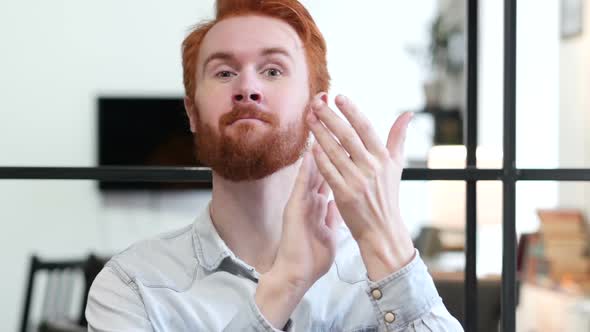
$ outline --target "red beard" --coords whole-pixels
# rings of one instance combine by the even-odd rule
[[[224,178],[235,182],[261,179],[295,162],[300,158],[307,147],[307,142],[310,130],[306,122],[304,121],[307,111],[303,112],[302,118],[294,124],[283,130],[275,113],[263,112],[254,106],[236,107],[229,113],[223,115],[219,121],[219,133],[216,133],[213,127],[209,125],[202,125],[197,110],[196,112],[198,127],[194,139],[197,158],[204,165],[209,167],[216,173]],[[235,133],[227,136],[227,127],[237,120],[245,117],[251,117],[261,120],[266,124],[240,123],[232,125],[237,127],[232,129]],[[270,126],[271,128],[258,130],[255,126]]]

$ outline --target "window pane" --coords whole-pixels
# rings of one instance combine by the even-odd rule
[[[580,30],[582,26],[588,27],[590,23],[590,7],[586,4],[580,9],[575,9],[576,5],[581,5],[583,1],[562,1],[564,8],[560,19],[562,32],[559,47],[559,121],[556,125],[559,133],[558,145],[559,155],[559,166],[565,168],[590,168],[590,115],[588,111],[590,104],[590,99],[587,92],[590,85],[590,60],[588,56],[588,52],[590,45],[590,35],[587,29]]]
[[[491,155],[493,159],[502,160],[503,142],[503,29],[503,1],[481,0],[479,4],[479,51],[478,108],[478,141],[479,149],[486,151],[484,155]],[[497,168],[492,163],[477,164],[479,168]]]
[[[524,1],[518,3],[517,18],[516,162],[518,168],[586,168],[590,166],[590,141],[588,136],[590,119],[587,111],[589,102],[585,88],[589,85],[587,72],[590,65],[587,54],[589,42],[588,33],[561,33],[562,27],[579,26],[577,22],[588,23],[590,15],[586,15],[590,9],[586,6],[583,10],[561,11],[560,5],[582,3],[578,1],[548,1],[541,3]],[[480,2],[480,41],[479,116],[479,144],[495,154],[501,154],[503,147],[503,77],[504,73],[503,60],[503,1],[484,0]],[[565,15],[561,19],[560,12]]]
[[[403,182],[401,199],[409,201],[401,207],[404,215],[411,213],[422,213],[422,222],[415,237],[415,243],[432,274],[440,294],[450,312],[460,320],[464,320],[465,242],[466,238],[465,223],[465,181],[432,181],[419,183],[409,182]],[[490,326],[497,326],[499,321],[502,247],[501,203],[502,186],[500,181],[482,181],[477,184],[477,221],[476,266],[479,285],[479,296],[478,307],[480,320],[478,329],[483,331]],[[416,200],[406,188],[408,183],[412,184],[417,194],[422,193],[420,201],[421,209],[411,208],[416,205]]]
[[[517,310],[517,329],[522,331],[537,330],[579,331],[587,328],[590,315],[588,304],[590,300],[590,258],[587,251],[590,240],[588,229],[590,183],[576,182],[522,182],[517,185],[516,217],[519,240],[518,251],[519,259],[520,299]]]
[[[588,76],[590,63],[587,52],[590,41],[587,32],[581,33],[581,26],[590,24],[590,8],[574,8],[583,1],[547,1],[542,3],[522,2],[518,3],[517,44],[517,147],[517,168],[590,168],[590,144],[589,130],[590,118],[587,111],[589,103],[587,88],[590,82]],[[573,7],[574,9],[561,10],[560,6]]]
[[[517,58],[516,85],[517,89],[516,104],[516,137],[517,141],[516,150],[517,168],[553,168],[558,166],[558,150],[559,90],[559,40],[558,1],[548,1],[541,4],[528,2],[519,3],[517,21]]]
[[[454,256],[460,263],[455,267],[445,264],[444,260],[440,261],[440,268],[434,265],[430,267],[435,270],[439,269],[443,271],[453,270],[462,272],[465,264],[464,255],[466,209],[465,192],[465,181],[428,181],[426,188],[430,202],[430,217],[429,222],[424,223],[422,227],[430,227],[442,230],[449,233],[442,236],[454,244],[448,246],[460,248],[458,255],[445,255],[449,257]],[[502,185],[500,181],[480,181],[477,185],[477,270],[479,277],[497,277],[501,271],[501,261],[502,217]]]

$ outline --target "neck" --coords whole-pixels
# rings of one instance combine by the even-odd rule
[[[292,190],[299,168],[301,160],[280,170],[262,179],[253,181],[232,182],[221,177],[213,171],[213,186],[210,212],[213,223],[220,236],[235,255],[254,268],[260,273],[264,273],[269,270],[274,261],[281,238],[283,222],[283,212]]]

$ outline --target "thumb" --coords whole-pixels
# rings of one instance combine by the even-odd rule
[[[386,146],[389,153],[390,157],[401,162],[403,158],[403,151],[406,134],[408,125],[411,120],[413,116],[413,112],[405,112],[398,117],[390,130],[388,137]]]

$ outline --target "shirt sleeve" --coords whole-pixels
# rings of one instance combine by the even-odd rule
[[[130,331],[153,331],[153,329],[140,296],[133,284],[124,282],[111,267],[106,266],[98,275],[94,281],[89,292],[86,310],[86,316],[88,323],[88,332]]]
[[[379,323],[379,331],[406,331],[410,332],[431,331],[463,331],[462,326],[447,310],[438,294],[431,276],[428,272],[426,266],[420,257],[417,249],[413,260],[400,270],[395,272],[381,280],[374,282],[367,277],[368,285],[365,293],[369,298]]]
[[[282,331],[272,326],[270,322],[263,316],[255,302],[254,296],[253,296],[248,299],[248,310],[243,310],[233,318],[223,331],[225,332],[238,331],[274,332],[291,331],[291,319],[289,319]]]
[[[122,278],[115,269],[107,265],[99,274],[94,281],[89,292],[86,313],[89,332],[101,332],[128,331],[133,332],[154,330],[148,316],[141,298],[132,281],[125,282],[126,278]],[[270,332],[291,331],[291,319],[282,330],[276,329],[265,319],[255,303],[253,295],[248,300],[248,305],[233,318],[223,331],[253,331]]]

